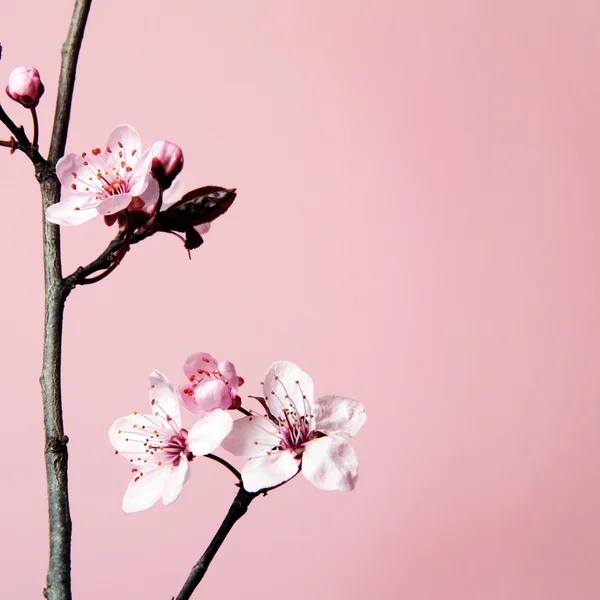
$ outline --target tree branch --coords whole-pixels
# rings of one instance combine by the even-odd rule
[[[193,567],[187,579],[177,597],[171,600],[188,600],[191,596],[203,578],[211,562],[235,523],[246,514],[248,508],[253,499],[260,495],[266,496],[270,492],[284,485],[297,476],[300,470],[293,477],[281,483],[269,488],[265,488],[255,492],[249,492],[244,489],[240,474],[240,488],[223,522],[207,548],[201,557]],[[210,458],[214,459],[214,455],[206,455]]]
[[[48,160],[53,167],[61,156],[63,156],[65,150],[73,96],[78,58],[82,43],[85,28],[91,5],[93,0],[76,0],[69,30],[61,51],[62,60],[52,136]]]
[[[246,513],[249,506],[253,499],[263,492],[248,492],[241,486],[224,520],[206,550],[196,564],[195,564],[181,590],[175,600],[189,600],[194,591],[202,579],[208,568],[211,562],[235,523]]]
[[[42,372],[40,378],[42,392],[45,435],[45,455],[49,517],[49,563],[44,594],[48,600],[71,600],[71,522],[69,505],[67,469],[68,465],[67,438],[64,433],[61,393],[61,364],[63,315],[65,300],[70,290],[65,286],[62,276],[59,227],[43,220],[43,243],[45,286],[45,322]],[[66,142],[77,62],[91,0],[76,0],[70,28],[62,52],[62,61],[49,161],[33,159],[40,154],[36,150],[32,160],[36,168],[36,176],[40,184],[42,199],[42,215],[46,208],[60,200],[60,184],[54,170],[55,163],[64,152]]]

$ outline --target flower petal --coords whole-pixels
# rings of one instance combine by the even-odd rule
[[[46,220],[52,223],[59,225],[73,226],[82,224],[98,216],[98,211],[95,207],[85,208],[81,208],[82,200],[76,196],[72,196],[62,200],[59,202],[48,207],[45,212]]]
[[[163,196],[163,202],[162,204],[163,210],[181,199],[185,193],[185,184],[181,176],[177,176],[171,185],[168,189],[164,191]]]
[[[238,384],[238,376],[235,367],[232,362],[226,360],[224,361],[219,361],[217,368],[225,380],[231,388],[234,395],[237,394]]]
[[[194,229],[201,235],[208,233],[211,227],[211,223],[209,222],[210,223],[205,223],[195,226]]]
[[[83,159],[79,154],[69,153],[62,157],[56,164],[56,174],[62,186],[68,189],[71,189],[71,185],[73,181],[73,177],[72,173],[77,171],[81,168]]]
[[[159,416],[168,420],[167,417],[173,420],[178,427],[181,427],[181,416],[179,398],[178,393],[168,380],[166,376],[155,369],[149,376],[151,387],[149,394],[154,409],[153,413],[159,412]],[[156,410],[157,406],[161,409]]]
[[[227,409],[231,406],[232,399],[230,391],[227,385],[219,379],[205,379],[200,382],[194,391],[194,397],[183,394],[183,402],[190,412],[197,414],[204,413],[218,408]]]
[[[208,353],[198,352],[200,353],[195,353],[189,356],[184,363],[183,368],[185,374],[188,379],[192,378],[192,376],[197,377],[198,374],[204,371],[212,371],[217,369],[217,360]]]
[[[183,485],[187,480],[189,476],[189,462],[185,457],[181,457],[178,467],[172,466],[170,469],[170,473],[163,490],[162,495],[163,504],[167,505],[175,501],[182,489]]]
[[[166,466],[154,470],[143,476],[137,476],[130,482],[123,499],[122,507],[125,512],[130,513],[144,510],[152,506],[161,497],[167,481],[170,475],[171,468]]]
[[[117,152],[121,150],[125,151],[127,160],[128,160],[137,153],[141,153],[142,149],[141,138],[135,129],[131,126],[127,124],[123,124],[116,127],[111,133],[107,141],[107,147],[111,148],[112,152]]]
[[[223,441],[222,445],[224,449],[233,454],[238,456],[255,457],[263,456],[270,452],[280,444],[279,430],[270,420],[260,415],[253,415],[238,419],[234,422],[232,430],[228,437]]]
[[[128,189],[133,196],[138,196],[145,191],[151,179],[153,179],[151,173],[152,153],[150,149],[147,149],[139,158],[128,178]]]
[[[318,488],[324,490],[350,491],[354,489],[358,476],[358,461],[353,448],[343,437],[327,436],[306,443],[302,459],[302,472],[306,478]]]
[[[367,418],[364,406],[358,401],[353,399],[332,395],[329,395],[318,398],[314,403],[313,408],[313,412],[316,422],[315,428],[324,433],[343,434],[351,437],[355,436],[365,423]]]
[[[209,453],[218,448],[230,432],[233,424],[233,419],[227,411],[218,409],[210,412],[201,417],[194,425],[188,433],[188,445],[193,454],[197,456],[201,456]]]
[[[314,397],[314,388],[312,378],[295,364],[288,361],[274,362],[266,373],[263,386],[265,399],[273,415],[280,418],[284,416],[284,409],[288,409],[303,415],[310,410]]]
[[[127,459],[131,459],[135,460],[139,457],[147,458],[144,442],[146,437],[145,430],[154,428],[158,429],[162,429],[163,425],[158,423],[153,415],[141,415],[136,413],[116,420],[111,426],[109,430],[109,440],[114,449],[122,456]]]
[[[148,184],[144,192],[139,195],[139,197],[144,203],[144,209],[149,212],[156,202],[160,194],[159,184],[153,177],[149,177]]]
[[[277,451],[267,456],[250,459],[242,471],[242,480],[245,489],[250,492],[255,492],[264,489],[273,487],[287,481],[297,473],[299,468],[299,461],[288,451]]]
[[[101,201],[97,208],[98,212],[102,215],[109,215],[114,214],[123,210],[130,204],[132,197],[131,193],[122,193],[106,197],[106,198]]]

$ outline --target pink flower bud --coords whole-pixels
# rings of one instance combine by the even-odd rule
[[[35,108],[38,104],[40,99],[43,94],[45,89],[37,69],[33,68],[18,67],[11,72],[6,89],[6,92],[10,98],[27,108]]]
[[[166,140],[156,141],[152,146],[152,151],[153,155],[152,164],[152,172],[164,191],[168,189],[175,178],[181,171],[183,167],[184,161],[182,149],[177,145]]]

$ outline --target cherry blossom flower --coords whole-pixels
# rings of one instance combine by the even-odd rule
[[[154,370],[150,376],[151,414],[133,413],[114,422],[109,431],[109,439],[116,452],[131,462],[133,477],[124,495],[122,507],[125,512],[135,512],[145,510],[157,502],[161,496],[165,505],[172,503],[179,495],[183,485],[189,475],[189,464],[194,458],[214,451],[231,430],[232,422],[230,415],[222,410],[214,410],[201,417],[189,431],[182,427],[179,397],[177,392],[164,375]]]
[[[239,386],[243,383],[243,379],[238,376],[234,365],[229,361],[218,361],[208,353],[195,353],[188,357],[184,363],[183,370],[190,383],[180,387],[180,396],[185,407],[191,412],[197,414],[202,414],[215,409],[237,409],[241,403],[238,393]]]
[[[264,395],[263,404],[268,416],[253,414],[235,421],[231,434],[224,440],[222,447],[234,454],[251,458],[241,473],[245,490],[253,492],[275,486],[292,478],[300,469],[305,477],[319,489],[349,491],[354,489],[358,476],[358,461],[348,438],[355,436],[367,420],[363,405],[358,401],[339,396],[329,395],[314,399],[313,380],[294,363],[283,361],[274,363],[267,372],[263,385]]]
[[[129,125],[120,125],[111,133],[105,147],[92,149],[90,153],[69,154],[60,159],[56,166],[57,175],[63,187],[63,196],[62,200],[46,209],[46,220],[61,225],[77,225],[88,221],[99,215],[109,217],[127,208],[134,198],[137,204],[147,209],[159,199],[159,186],[151,175],[152,154],[150,149],[142,152],[141,140],[136,131]]]
[[[34,68],[18,67],[12,71],[9,77],[6,92],[9,97],[23,106],[30,109],[35,108],[38,104],[45,90],[38,70]]]

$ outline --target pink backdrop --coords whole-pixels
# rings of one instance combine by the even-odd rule
[[[77,599],[171,598],[217,528],[234,493],[229,472],[202,460],[176,504],[133,515],[122,514],[120,503],[130,473],[108,444],[107,429],[114,419],[146,405],[148,372],[157,367],[176,380],[186,354],[200,349],[235,361],[252,394],[272,359],[293,359],[314,376],[318,392],[352,395],[366,404],[370,419],[356,443],[362,478],[354,494],[321,493],[301,478],[252,505],[215,560],[197,597],[302,600],[309,597],[432,600],[596,600],[600,595],[600,495],[599,404],[600,300],[598,173],[600,6],[595,0],[420,0],[347,0],[176,2],[105,0],[94,5],[83,49],[68,150],[78,151],[102,144],[115,124],[131,122],[147,142],[166,137],[185,147],[187,183],[236,186],[240,196],[229,213],[219,221],[191,262],[175,237],[159,236],[135,248],[108,281],[74,292],[66,308],[64,383],[74,525],[74,589]],[[3,287],[0,321],[4,380],[4,453],[0,520],[2,597],[40,598],[47,554],[39,374],[42,313],[39,198],[29,163],[21,155],[0,159],[5,227],[0,241]],[[48,90],[40,109],[45,149],[62,45],[72,2],[4,2],[0,80],[19,64],[39,67]],[[97,256],[112,233],[98,222],[63,232],[66,271]],[[27,122],[27,115],[4,99],[12,115]]]

